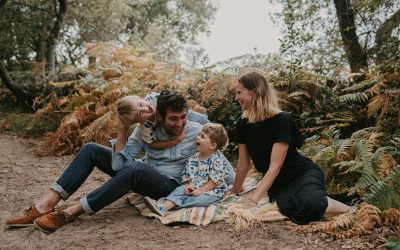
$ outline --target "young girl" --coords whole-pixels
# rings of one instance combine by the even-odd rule
[[[117,109],[118,116],[121,122],[127,125],[131,125],[135,123],[140,123],[140,129],[141,137],[152,149],[161,149],[170,147],[175,145],[181,142],[184,138],[185,134],[183,133],[179,136],[172,139],[168,141],[157,141],[154,134],[153,130],[157,123],[156,111],[157,101],[159,93],[153,92],[144,98],[135,95],[125,96],[118,102]]]
[[[196,147],[198,152],[192,155],[187,161],[185,170],[183,171],[182,182],[187,184],[178,187],[169,195],[165,198],[156,201],[148,197],[144,197],[144,202],[151,211],[163,217],[167,211],[175,207],[186,207],[193,206],[202,207],[207,206],[223,198],[228,187],[226,180],[229,174],[230,163],[223,155],[220,150],[226,146],[228,141],[227,133],[222,125],[214,123],[208,123],[203,125],[201,133],[196,137]]]

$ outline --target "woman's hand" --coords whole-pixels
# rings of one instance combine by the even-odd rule
[[[238,203],[243,205],[245,209],[249,209],[258,207],[258,201],[255,201],[253,198],[249,197],[241,197],[238,201]]]

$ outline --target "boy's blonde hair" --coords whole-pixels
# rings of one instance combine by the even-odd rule
[[[216,123],[205,123],[202,128],[202,132],[203,132],[209,136],[212,143],[216,143],[217,145],[216,150],[224,150],[228,143],[228,135],[223,125]]]
[[[142,98],[138,96],[134,95],[129,95],[131,96],[126,96],[120,99],[117,105],[117,113],[118,117],[122,123],[127,124],[132,124],[137,122],[137,107],[136,105],[137,101],[141,100]]]

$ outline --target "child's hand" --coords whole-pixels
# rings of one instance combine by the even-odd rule
[[[178,144],[182,141],[183,141],[185,137],[185,133],[183,131],[181,134],[174,138],[174,142],[177,144]]]
[[[193,196],[197,196],[195,197],[199,196],[204,193],[202,189],[200,188],[195,190],[191,193]]]
[[[193,190],[194,192],[194,187],[193,183],[190,183],[186,185],[185,188],[184,193],[188,194],[192,194]]]

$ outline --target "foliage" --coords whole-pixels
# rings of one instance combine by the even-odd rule
[[[109,43],[101,44],[87,44],[87,52],[89,56],[97,58],[97,63],[90,65],[91,69],[86,69],[87,75],[77,75],[75,80],[51,82],[53,86],[60,88],[68,87],[70,92],[66,97],[59,98],[56,93],[51,94],[55,97],[50,100],[37,98],[36,104],[45,106],[36,112],[33,123],[39,122],[44,115],[56,112],[69,114],[63,118],[57,131],[46,135],[45,142],[54,146],[51,147],[43,147],[41,154],[67,154],[75,152],[84,142],[96,141],[107,146],[109,140],[116,137],[117,131],[115,112],[115,101],[121,97],[130,94],[144,95],[151,91],[159,91],[165,88],[172,88],[185,91],[188,87],[192,79],[180,79],[175,76],[185,73],[182,69],[162,62],[155,61],[150,54],[144,50],[139,50],[129,46],[122,48]],[[191,103],[192,108],[202,109],[194,99]],[[73,70],[67,68],[71,72],[82,72]]]
[[[149,1],[133,0],[101,0],[77,1],[67,2],[67,11],[64,24],[62,27],[57,47],[58,62],[77,65],[81,63],[80,59],[84,52],[84,42],[112,42],[133,44],[137,47],[142,47],[155,52],[163,59],[179,59],[187,48],[199,50],[197,35],[208,31],[208,25],[213,19],[217,8],[207,0],[203,1],[187,0],[153,0]],[[0,27],[0,58],[7,60],[9,67],[13,70],[21,68],[25,70],[30,69],[30,62],[43,60],[43,55],[57,12],[57,1],[27,0],[28,1],[17,0],[7,2],[0,11]]]
[[[279,3],[282,5],[281,11],[274,14],[273,19],[278,24],[284,23],[283,28],[285,34],[290,34],[291,27],[301,31],[301,40],[305,42],[298,54],[298,58],[302,58],[303,64],[308,68],[320,73],[336,73],[346,67],[345,49],[344,46],[345,41],[341,38],[337,14],[335,8],[334,1],[278,0],[270,0],[270,2]],[[369,61],[374,61],[376,65],[381,65],[380,69],[386,71],[399,70],[399,18],[400,2],[395,0],[382,1],[372,0],[367,1],[346,1],[351,9],[355,12],[355,23],[358,39],[363,50],[367,54]],[[383,47],[380,43],[381,39],[385,41]],[[378,59],[383,56],[384,60]]]
[[[349,217],[344,216],[324,226],[320,225],[320,230],[331,231],[337,237],[350,237],[366,233],[372,230],[361,223],[364,219],[377,226],[395,227],[397,222],[386,222],[379,210],[399,209],[400,172],[399,168],[400,154],[400,125],[398,95],[400,75],[396,73],[387,73],[351,74],[346,77],[335,78],[309,72],[303,69],[297,69],[295,79],[287,67],[275,63],[276,69],[268,72],[267,77],[277,90],[283,109],[291,112],[307,137],[301,151],[323,168],[329,193],[356,193],[366,202],[365,209],[366,217],[361,217],[359,222]],[[89,57],[96,59],[84,68],[66,67],[61,70],[60,77],[49,82],[55,90],[45,98],[36,98],[35,103],[36,107],[41,107],[30,122],[30,127],[39,124],[47,117],[55,117],[54,121],[59,121],[64,115],[56,132],[46,134],[41,154],[66,154],[73,153],[84,143],[94,141],[108,146],[109,140],[117,135],[115,112],[115,103],[120,97],[131,94],[143,96],[152,91],[159,91],[166,88],[176,89],[187,93],[190,107],[195,110],[207,113],[211,121],[222,123],[228,131],[231,141],[235,134],[235,123],[241,112],[239,106],[234,100],[237,75],[246,70],[236,65],[234,60],[225,64],[227,72],[216,72],[210,68],[188,71],[174,65],[159,61],[149,52],[129,46],[120,46],[110,43],[87,44],[86,52]],[[236,146],[231,144],[227,152],[230,159],[236,159]],[[364,99],[353,98],[349,95],[363,95]],[[336,232],[334,228],[343,228]],[[272,67],[268,63],[265,68]],[[234,67],[228,67],[232,62]]]
[[[314,136],[305,140],[305,145],[301,148],[302,152],[323,168],[327,181],[328,192],[333,193],[338,193],[349,192],[349,194],[357,193],[365,198],[369,203],[384,209],[392,207],[400,207],[398,189],[399,191],[399,168],[397,165],[396,156],[400,150],[393,145],[387,146],[381,146],[383,137],[383,133],[376,132],[376,128],[367,128],[353,133],[351,137],[347,139],[340,139],[340,135],[338,130],[331,128],[324,132],[319,136]]]

